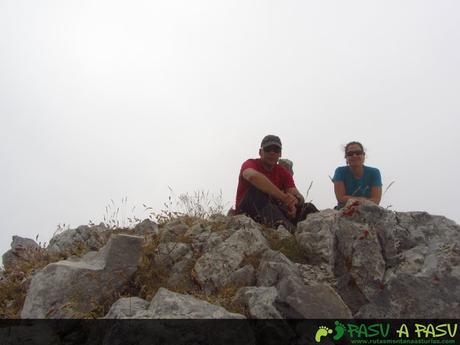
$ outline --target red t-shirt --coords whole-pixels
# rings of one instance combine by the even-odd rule
[[[290,188],[295,187],[295,184],[291,175],[284,167],[278,164],[270,170],[266,170],[262,164],[260,159],[249,159],[243,163],[241,167],[239,177],[236,198],[236,209],[238,209],[240,203],[244,195],[251,185],[249,181],[248,181],[242,176],[242,172],[247,168],[251,168],[261,173],[267,177],[273,184],[277,186],[280,190],[285,191]]]

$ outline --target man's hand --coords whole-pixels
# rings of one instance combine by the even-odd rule
[[[304,198],[301,193],[297,190],[298,189],[294,187],[287,190],[287,193],[292,195],[297,199],[296,204],[298,207],[302,207],[302,206],[305,202]]]
[[[297,211],[296,206],[292,206],[291,208],[288,208],[287,213],[288,218],[290,219],[294,219],[297,213]]]
[[[286,207],[288,216],[291,220],[292,219],[296,216],[297,208],[296,210],[296,205],[298,202],[297,198],[291,194],[289,193],[284,193],[284,196],[282,200],[281,201]]]
[[[305,199],[303,197],[300,193],[296,193],[298,194],[293,195],[297,198],[298,202],[297,204],[300,206],[301,206],[305,203]]]
[[[255,187],[263,192],[268,194],[277,200],[279,200],[284,206],[289,218],[291,219],[295,218],[296,212],[297,211],[296,206],[299,202],[292,192],[296,191],[295,187],[293,191],[289,190],[285,193],[272,183],[266,176],[252,168],[246,168],[242,173],[243,177]]]
[[[282,203],[288,207],[296,205],[298,201],[296,197],[289,193],[284,193],[283,197],[281,200]]]

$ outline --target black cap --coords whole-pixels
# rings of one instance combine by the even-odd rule
[[[281,141],[279,137],[274,135],[268,135],[264,137],[261,143],[261,148],[266,148],[266,147],[274,145],[280,147],[278,148],[282,148],[282,146]]]

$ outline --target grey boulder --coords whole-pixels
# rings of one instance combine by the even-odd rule
[[[123,298],[114,303],[105,318],[122,319],[127,319],[131,318],[136,319],[245,319],[243,315],[232,313],[222,307],[211,304],[190,295],[181,294],[170,291],[164,288],[160,288],[155,295],[150,303],[137,297],[127,298]]]
[[[256,319],[282,319],[282,316],[274,306],[278,293],[275,287],[245,287],[238,290],[234,298],[234,302],[247,308],[250,317]]]
[[[223,308],[198,299],[192,296],[175,293],[163,288],[160,288],[152,300],[148,310],[154,319],[244,319],[245,317],[239,314],[229,312]]]
[[[113,235],[107,244],[98,252],[90,252],[80,259],[70,259],[50,264],[35,274],[32,279],[21,314],[21,318],[83,318],[98,305],[107,301],[121,288],[125,285],[137,269],[143,239],[137,236],[121,235]]]
[[[258,228],[243,228],[235,232],[235,233],[219,245],[209,252],[201,256],[197,261],[194,268],[197,276],[197,280],[206,292],[211,292],[228,284],[231,275],[240,268],[241,265],[244,264],[244,259],[253,256],[261,255],[262,252],[269,249],[267,240],[263,236]]]
[[[94,226],[83,225],[78,227],[75,229],[68,229],[53,236],[47,247],[47,252],[54,254],[74,254],[79,248],[83,248],[87,251],[99,250],[108,240],[110,236],[110,232],[108,226],[107,228],[102,222],[100,225]]]
[[[340,296],[329,285],[323,284],[308,286],[304,285],[301,280],[291,277],[285,277],[279,284],[277,289],[278,293],[275,303],[276,308],[280,311],[284,318],[326,319],[330,318],[345,319],[353,318],[351,312]]]
[[[33,261],[37,254],[41,253],[43,250],[34,240],[17,236],[13,236],[11,245],[11,249],[4,253],[2,257],[3,264],[5,268],[11,268],[15,267],[18,263],[23,262],[28,262]]]
[[[132,318],[136,316],[136,314],[146,312],[150,304],[149,302],[138,297],[129,297],[127,298],[121,298],[114,303],[111,307],[109,311],[105,316],[104,319],[123,319]]]

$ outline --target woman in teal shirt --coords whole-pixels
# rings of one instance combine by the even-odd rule
[[[377,168],[369,167],[364,165],[365,155],[363,145],[358,142],[354,141],[349,143],[345,147],[345,158],[348,166],[338,167],[335,171],[333,179],[335,193],[338,203],[338,208],[342,208],[349,199],[369,200],[379,205],[382,194],[382,185],[380,172]]]

